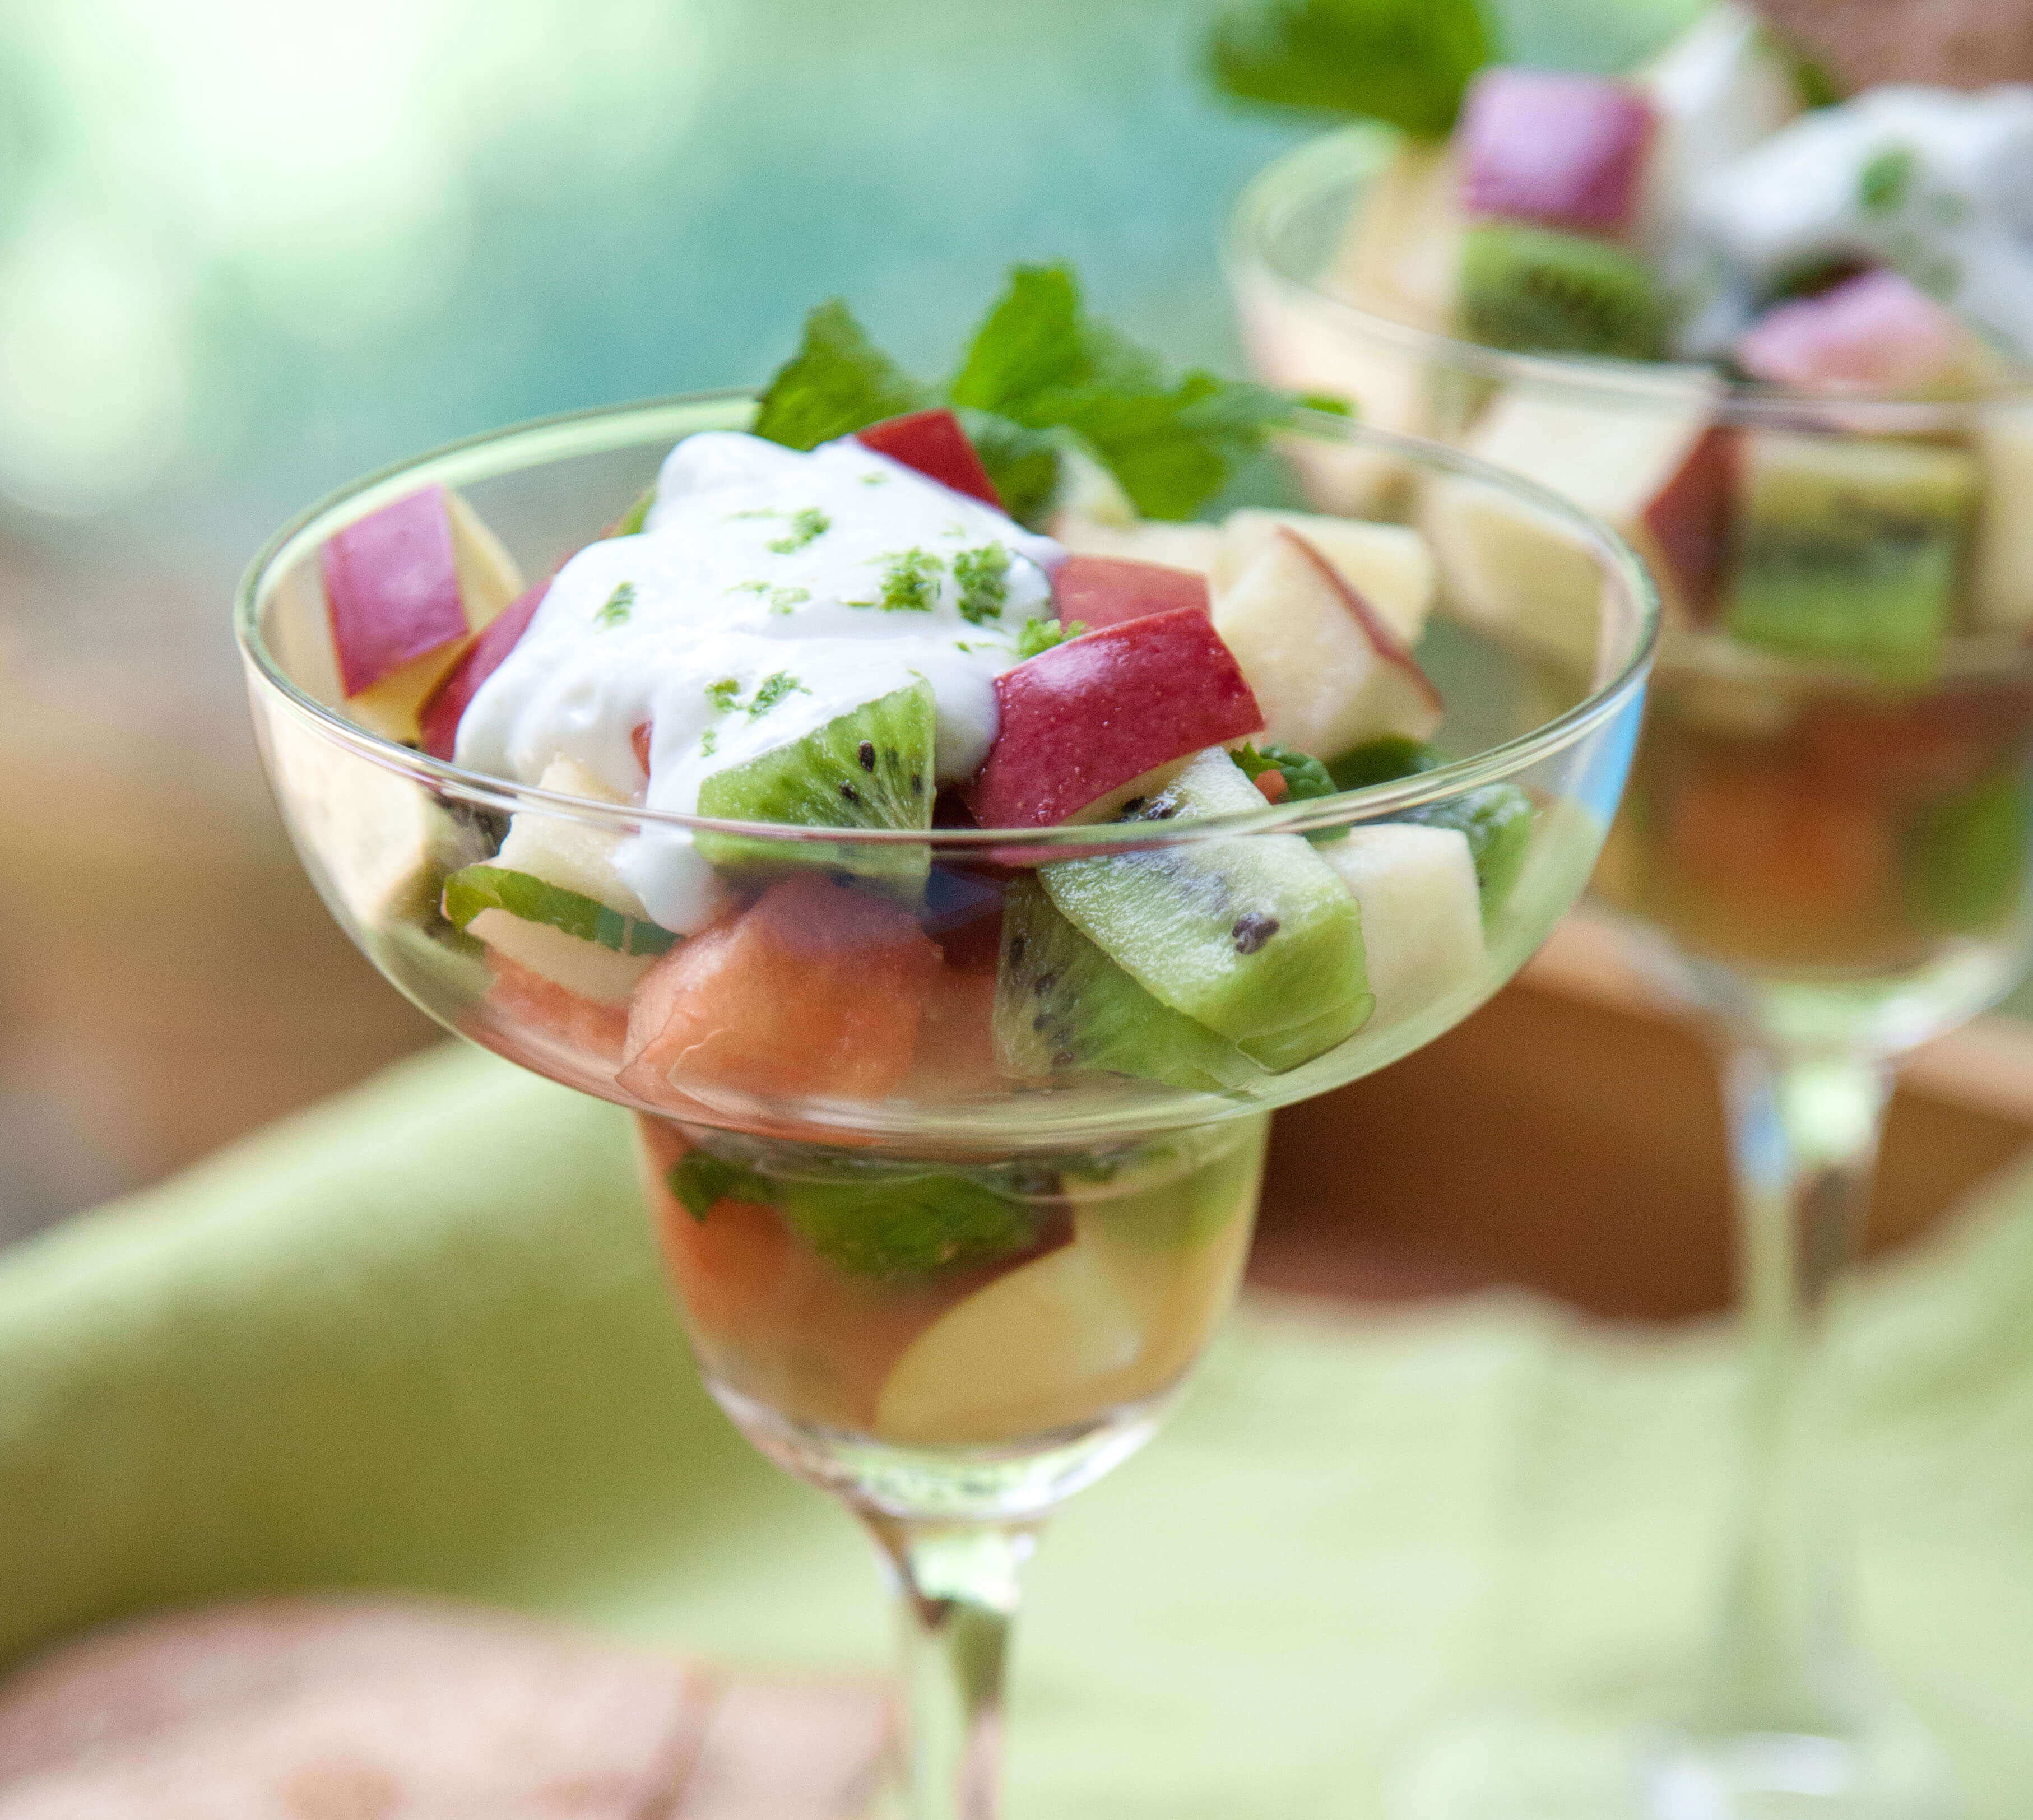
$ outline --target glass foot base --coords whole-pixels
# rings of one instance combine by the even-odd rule
[[[1933,1741],[1901,1708],[1889,1707],[1840,1736],[1755,1732],[1718,1736],[1526,1710],[1486,1713],[1428,1731],[1400,1760],[1388,1785],[1387,1820],[1953,1820],[1961,1811],[1948,1765]]]

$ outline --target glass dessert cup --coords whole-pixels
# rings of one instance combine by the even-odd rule
[[[1593,891],[1625,919],[1662,981],[1707,1015],[1718,1046],[1731,1136],[1746,1372],[1742,1473],[1714,1636],[1694,1696],[1646,1726],[1546,1712],[1450,1728],[1409,1757],[1399,1798],[1405,1813],[1766,1814],[1934,1814],[1953,1806],[1952,1780],[1940,1754],[1853,1645],[1821,1334],[1863,1215],[1884,1110],[1899,1057],[1997,1002],[2027,967],[2033,742],[2033,545],[2024,546],[2016,464],[2033,442],[2033,393],[1949,399],[1798,394],[1725,383],[1705,368],[1509,354],[1462,342],[1350,302],[1363,209],[1390,150],[1380,134],[1356,129],[1310,143],[1259,175],[1230,223],[1229,271],[1252,363],[1262,377],[1354,399],[1368,421],[1496,458],[1595,506],[1628,534],[1660,579],[1663,623],[1643,741]],[[1971,452],[1976,520],[1960,575],[1976,628],[1915,638],[1882,620],[1871,648],[1844,655],[1829,638],[1949,562],[1918,516],[1878,548],[1824,548],[1773,563],[1752,531],[1730,542],[1724,513],[1746,450]],[[1511,526],[1402,492],[1402,477],[1355,451],[1318,448],[1303,459],[1316,510],[1394,509],[1423,523],[1469,610],[1539,673],[1557,680],[1574,659],[1561,559]],[[1511,605],[1480,591],[1496,573],[1509,579]],[[1760,613],[1765,636],[1732,635]]]
[[[299,652],[315,638],[320,548],[335,531],[430,483],[457,489],[530,574],[597,535],[685,435],[747,425],[751,399],[732,394],[601,411],[503,431],[346,489],[282,531],[251,568],[236,609],[259,738],[280,806],[308,870],[334,915],[393,984],[454,1032],[553,1080],[634,1110],[648,1196],[681,1313],[713,1394],[758,1449],[845,1502],[874,1535],[898,1589],[906,1641],[909,1812],[984,1819],[995,1811],[1002,1658],[1020,1566],[1044,1515],[1148,1440],[1234,1295],[1246,1258],[1270,1110],[1380,1068],[1454,1024],[1512,975],[1570,904],[1597,859],[1634,747],[1657,605],[1631,552],[1579,513],[1478,462],[1320,416],[1309,433],[1544,518],[1593,573],[1599,653],[1564,700],[1440,603],[1419,653],[1449,702],[1440,738],[1462,759],[1362,790],[1210,818],[1017,830],[854,831],[691,818],[504,783],[374,736],[316,698]],[[1381,912],[1368,923],[1368,980],[1377,1005],[1353,1035],[1294,1066],[1243,1068],[1182,1015],[1123,1024],[1121,974],[1066,949],[1042,886],[1055,866],[1135,867],[1181,877],[1223,855],[1257,857],[1511,802],[1501,898],[1465,871],[1472,965],[1386,944]],[[505,837],[578,852],[636,837],[699,842],[757,903],[691,939],[718,957],[684,1041],[623,1060],[631,1000],[668,933],[618,928],[576,992],[447,919],[446,878],[493,856]],[[1145,1076],[1109,1070],[1137,1042]]]

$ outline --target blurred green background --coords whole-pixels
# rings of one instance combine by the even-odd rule
[[[1216,229],[1244,179],[1316,123],[1241,112],[1207,92],[1198,60],[1211,0],[352,0],[343,7],[264,0],[67,0],[0,9],[0,896],[11,908],[0,960],[0,1237],[155,1175],[429,1037],[429,1029],[343,949],[296,874],[256,775],[226,623],[228,590],[245,559],[279,519],[353,474],[504,421],[638,395],[758,380],[783,357],[809,304],[842,293],[907,361],[940,363],[1013,260],[1071,258],[1099,309],[1181,361],[1232,362]],[[1694,9],[1687,0],[1510,0],[1510,47],[1522,58],[1607,69],[1627,65]]]

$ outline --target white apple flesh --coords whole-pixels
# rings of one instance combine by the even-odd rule
[[[1346,883],[1359,904],[1369,984],[1376,998],[1372,1028],[1397,1023],[1446,1005],[1457,1007],[1483,992],[1489,980],[1477,880],[1466,837],[1458,829],[1392,822],[1353,828],[1343,839],[1323,843],[1315,849]]]
[[[1276,526],[1248,567],[1216,601],[1215,627],[1235,655],[1264,712],[1264,735],[1268,741],[1330,760],[1372,739],[1393,734],[1425,741],[1440,724],[1442,706],[1437,691],[1393,627],[1305,537],[1282,525]]]
[[[1260,1168],[1253,1164],[1202,1186],[1174,1183],[1150,1191],[1172,1223],[1195,1191],[1222,1196],[1204,1232],[1165,1243],[1142,1233],[1135,1206],[1119,1218],[1108,1199],[1075,1204],[1073,1243],[1020,1266],[956,1305],[914,1340],[893,1369],[878,1399],[874,1432],[882,1439],[904,1444],[936,1445],[1014,1440],[1095,1422],[1112,1410],[1163,1393],[1188,1369],[1233,1297],[1247,1257]]]
[[[1466,441],[1467,452],[1522,474],[1610,522],[1651,566],[1672,622],[1696,624],[1712,612],[1726,550],[1733,463],[1732,436],[1711,423],[1705,398],[1649,399],[1614,410],[1591,399],[1574,403],[1518,391],[1499,395]],[[1565,522],[1542,509],[1466,478],[1447,476],[1428,485],[1421,513],[1454,609],[1470,622],[1592,671],[1597,653],[1604,578],[1600,560]]]
[[[1073,555],[1141,562],[1207,575],[1216,560],[1221,542],[1220,529],[1211,525],[1133,520],[1121,522],[1069,511],[1053,519],[1049,534]]]
[[[642,904],[620,877],[615,859],[626,836],[567,818],[526,811],[516,814],[494,863],[595,900],[643,923],[650,920]],[[466,932],[530,970],[596,1003],[624,1005],[656,957],[623,954],[549,926],[520,919],[499,908],[489,908],[472,919]],[[562,757],[545,769],[539,786],[546,790],[617,805],[623,801],[578,762]]]
[[[1425,539],[1415,528],[1316,514],[1245,507],[1229,515],[1209,578],[1218,593],[1228,590],[1273,541],[1280,526],[1297,533],[1383,618],[1404,644],[1415,646],[1421,635],[1436,592],[1436,568]]]

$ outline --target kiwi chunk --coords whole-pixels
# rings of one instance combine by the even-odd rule
[[[1176,844],[1054,863],[1040,868],[1040,878],[1057,908],[1155,998],[1230,1040],[1266,1070],[1281,1073],[1327,1051],[1359,1029],[1372,1011],[1357,904],[1335,873],[1297,835],[1260,835]],[[1125,815],[1124,820],[1185,820],[1262,808],[1262,797],[1223,749],[1214,747],[1195,756],[1163,790]]]
[[[1978,486],[1977,463],[1967,451],[1899,441],[1764,430],[1747,436],[1741,470],[1739,534],[1733,585],[1726,609],[1728,631],[1744,642],[1798,656],[1825,657],[1907,676],[1930,673],[1953,614],[1956,582]]]
[[[1087,1071],[1115,1073],[1218,1094],[1262,1080],[1264,1073],[1233,1044],[1155,998],[1062,916],[1042,886],[1031,879],[1013,883],[1004,901],[1002,944],[992,1027],[998,1055],[1011,1073],[1033,1079]]]
[[[1645,262],[1628,251],[1603,242],[1514,222],[1483,222],[1470,226],[1464,238],[1459,307],[1462,328],[1470,338],[1490,346],[1518,351],[1591,354],[1642,361],[1665,357],[1668,316],[1659,287]]]
[[[2033,831],[2033,786],[2023,771],[2015,769],[1984,781],[1966,792],[1931,806],[1910,829],[1902,846],[1908,899],[1915,919],[1929,929],[1967,934],[1996,927],[2020,902],[2025,886],[2029,831]]]
[[[625,914],[598,901],[528,873],[489,864],[474,864],[461,869],[447,878],[442,901],[447,920],[462,931],[483,911],[498,908],[522,921],[545,924],[576,938],[629,956],[656,956],[669,950],[679,938],[653,923]]]
[[[698,812],[710,817],[841,829],[930,829],[934,800],[935,700],[930,683],[921,680],[850,710],[794,742],[706,777],[699,788]],[[711,863],[729,874],[768,876],[801,863],[818,865],[914,901],[922,895],[929,867],[929,849],[919,843],[862,847],[815,841],[807,847],[702,832],[698,847]]]

